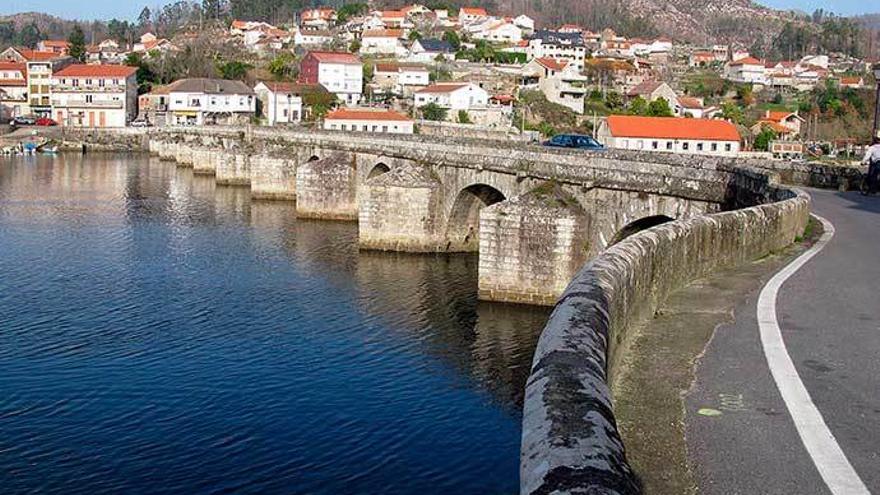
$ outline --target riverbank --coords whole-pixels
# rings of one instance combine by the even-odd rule
[[[685,399],[695,380],[695,370],[701,356],[718,328],[733,321],[733,310],[740,303],[756,296],[761,287],[777,271],[809,248],[821,236],[821,225],[812,218],[808,238],[772,255],[731,269],[724,269],[671,294],[652,319],[640,327],[613,383],[616,418],[627,450],[627,457],[643,484],[645,493],[668,494],[694,494],[697,489],[692,466],[689,461],[685,430]],[[719,404],[706,404],[704,414],[714,414]]]

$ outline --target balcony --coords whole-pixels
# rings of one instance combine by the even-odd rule
[[[125,92],[127,87],[124,85],[107,85],[103,86],[93,85],[76,85],[76,86],[68,84],[64,85],[55,83],[52,87],[53,92],[82,92],[105,93],[120,93]]]
[[[123,109],[123,101],[97,100],[88,103],[84,100],[61,100],[53,99],[51,104],[55,107],[66,108],[83,108],[106,109]]]

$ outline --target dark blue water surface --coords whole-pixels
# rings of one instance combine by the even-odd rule
[[[517,492],[522,389],[537,336],[548,315],[544,310],[476,302],[476,258],[472,256],[420,256],[358,252],[356,224],[297,221],[292,203],[250,202],[248,189],[216,187],[213,181],[146,156],[86,156],[0,159],[0,493],[327,493],[500,494]]]

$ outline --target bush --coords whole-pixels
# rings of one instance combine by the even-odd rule
[[[457,115],[457,122],[463,124],[471,124],[472,122],[467,111],[465,110],[459,110],[458,114]]]
[[[431,121],[442,121],[446,120],[447,110],[432,102],[419,108],[424,119]]]

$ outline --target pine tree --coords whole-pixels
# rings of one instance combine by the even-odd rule
[[[76,24],[73,29],[68,39],[69,45],[69,55],[75,59],[83,61],[86,53],[85,36],[83,31],[79,24]]]
[[[152,13],[149,7],[145,6],[138,17],[138,25],[140,29],[145,30],[151,27],[152,21]]]

